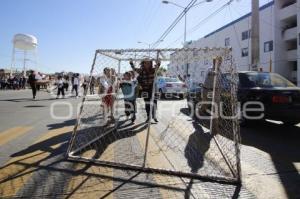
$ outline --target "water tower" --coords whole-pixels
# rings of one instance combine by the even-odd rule
[[[11,76],[14,68],[20,68],[20,65],[23,69],[23,75],[25,75],[26,77],[27,62],[31,62],[29,67],[33,67],[33,63],[35,66],[37,61],[36,59],[37,49],[38,42],[37,44],[37,39],[35,36],[27,34],[15,34],[13,40],[13,50],[12,55],[11,72]]]

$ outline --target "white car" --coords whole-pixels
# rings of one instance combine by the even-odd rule
[[[180,98],[184,98],[186,95],[187,91],[187,87],[185,83],[181,81],[177,78],[167,77],[158,77],[157,80],[157,89],[161,96],[161,97],[170,98],[174,98],[172,97],[177,96]]]

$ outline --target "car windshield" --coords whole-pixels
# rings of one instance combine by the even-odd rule
[[[283,77],[275,73],[257,73],[253,72],[255,73],[246,73],[244,77],[242,78],[240,78],[240,83],[245,87],[261,87],[265,88],[278,87],[295,87],[295,85]]]
[[[179,79],[175,78],[166,78],[165,81],[168,82],[179,82]]]

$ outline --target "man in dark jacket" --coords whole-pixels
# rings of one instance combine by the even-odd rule
[[[140,67],[141,68],[136,68],[134,65],[132,59],[130,62],[131,68],[139,74],[138,78],[138,82],[142,89],[142,96],[144,99],[145,103],[145,107],[147,114],[147,121],[150,121],[150,117],[151,103],[153,101],[152,113],[152,117],[156,123],[158,121],[156,117],[157,101],[153,95],[153,92],[155,92],[155,89],[153,85],[154,83],[157,69],[160,67],[160,61],[158,61],[154,68],[153,63],[150,59],[146,59],[141,62]],[[151,98],[154,97],[154,99]]]
[[[28,82],[32,90],[33,98],[34,99],[36,98],[36,94],[37,90],[36,83],[35,72],[33,71],[32,70],[28,78]]]

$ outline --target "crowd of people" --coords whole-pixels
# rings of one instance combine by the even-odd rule
[[[25,89],[30,86],[29,80],[29,76],[27,77],[22,73],[18,73],[20,74],[8,75],[1,75],[0,78],[0,89],[3,90],[16,90]],[[38,80],[46,79],[46,76],[38,72],[30,71],[27,71],[31,74],[33,72],[35,73],[35,78],[38,82]],[[38,86],[37,84],[37,90],[39,90],[42,85],[43,88],[43,84],[39,84]]]
[[[53,85],[55,86],[50,88],[55,91],[56,98],[65,98],[66,94],[70,94],[77,98],[79,97],[79,90],[82,86],[83,93],[84,95],[89,94],[94,95],[97,86],[98,92],[97,94],[101,96],[101,105],[110,120],[114,122],[114,107],[118,91],[121,90],[124,96],[125,112],[126,117],[133,122],[136,120],[136,99],[139,97],[143,97],[145,104],[145,108],[147,115],[147,121],[151,121],[151,117],[155,122],[158,122],[156,115],[157,103],[157,99],[154,92],[154,83],[157,69],[160,67],[160,62],[156,62],[156,65],[152,60],[144,59],[140,64],[139,69],[135,66],[132,60],[129,63],[132,69],[132,70],[125,72],[122,77],[119,77],[114,68],[104,68],[102,76],[98,77],[94,76],[90,79],[86,77],[81,77],[77,72],[71,76],[65,75],[59,75],[53,78],[49,78],[49,84]],[[34,71],[30,71],[28,78],[22,77],[15,77],[7,79],[1,79],[1,89],[25,89],[27,83],[31,89],[33,99],[36,99],[40,84],[39,85],[40,74]]]
[[[12,76],[4,77],[0,78],[0,89],[3,90],[11,89],[14,90],[25,89],[26,85],[26,81],[27,81],[26,77],[20,75],[18,76]]]
[[[70,94],[73,94],[75,90],[75,97],[78,98],[79,96],[80,77],[80,76],[78,73],[74,73],[70,79],[68,75],[59,75],[57,78],[57,79],[54,84],[57,87],[53,90],[57,89],[57,99],[61,97],[64,98],[65,98],[65,94],[68,92],[70,92]],[[70,90],[70,86],[71,84],[71,88]],[[86,82],[86,80],[83,81]]]
[[[41,87],[47,89],[48,92],[54,91],[54,94],[56,91],[56,97],[57,99],[61,97],[64,98],[66,94],[70,94],[72,95],[75,91],[75,93],[74,97],[78,98],[79,96],[80,75],[77,73],[73,74],[71,78],[67,75],[65,75],[49,76],[49,78],[42,80],[40,78],[40,74],[35,71],[30,71],[30,73],[27,80],[27,83],[29,86],[30,89],[31,87],[33,99],[36,99],[37,92]]]

